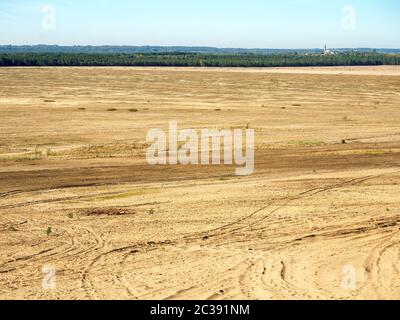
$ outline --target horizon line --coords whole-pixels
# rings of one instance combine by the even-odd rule
[[[294,47],[290,48],[268,47],[224,47],[205,45],[142,45],[120,44],[116,45],[112,44],[99,44],[95,45],[89,44],[49,44],[40,43],[36,44],[0,44],[0,47],[10,46],[17,47],[33,47],[37,46],[70,47],[131,47],[144,48],[148,47],[171,48],[201,48],[220,49],[253,50],[306,50],[323,49],[325,46],[317,47]],[[336,49],[381,49],[396,50],[400,50],[400,47],[371,47],[367,46],[359,47],[331,47],[327,46],[327,48]]]

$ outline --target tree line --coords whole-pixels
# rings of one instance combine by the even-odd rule
[[[296,53],[288,54],[272,54],[268,55],[246,54],[208,54],[186,53],[130,54],[98,54],[76,53],[0,53],[0,66],[4,67],[17,66],[163,66],[186,67],[290,67],[313,66],[357,66],[380,65],[400,65],[400,54],[358,53],[353,52],[333,55],[309,54],[300,54]]]

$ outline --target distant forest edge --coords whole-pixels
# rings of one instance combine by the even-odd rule
[[[201,54],[195,53],[191,54],[185,53],[133,54],[112,54],[60,53],[0,53],[0,66],[4,67],[21,66],[156,66],[187,67],[290,67],[313,66],[357,66],[380,65],[400,65],[400,54],[360,53],[353,53],[329,55],[315,54],[279,54],[267,55],[245,54]]]
[[[12,45],[0,45],[0,53],[70,53],[109,54],[122,54],[145,53],[175,53],[179,52],[184,53],[222,54],[249,54],[249,53],[262,55],[263,54],[284,54],[297,53],[302,54],[311,53],[321,53],[321,48],[303,49],[267,49],[257,48],[253,49],[239,48],[227,48],[205,47],[171,46],[69,46],[47,45],[22,45],[18,46]],[[333,48],[332,50],[336,52],[349,52],[353,51],[363,53],[369,53],[373,52],[382,53],[396,53],[400,54],[400,49],[374,48],[359,48],[355,49],[351,48]]]

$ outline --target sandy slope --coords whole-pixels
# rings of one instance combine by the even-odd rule
[[[398,200],[400,177],[399,157],[400,147],[400,76],[386,76],[375,68],[363,68],[362,74],[326,74],[337,71],[311,70],[311,75],[293,70],[283,73],[216,70],[120,68],[79,69],[73,68],[19,69],[0,69],[0,299],[53,299],[239,299],[399,299],[400,204]],[[149,167],[144,160],[146,131],[153,127],[166,127],[168,119],[176,119],[182,127],[199,128],[207,127],[230,128],[252,126],[256,131],[256,173],[249,177],[235,177],[232,166],[183,166]],[[43,265],[56,269],[56,290],[43,289]],[[354,271],[354,280],[346,271]]]

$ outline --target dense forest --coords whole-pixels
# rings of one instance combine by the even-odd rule
[[[0,66],[116,66],[173,66],[182,67],[186,66],[199,67],[284,67],[307,66],[346,66],[369,65],[400,65],[400,54],[358,53],[351,52],[332,55],[312,54],[301,54],[297,53],[261,55],[253,54],[215,54],[181,53],[109,54],[67,53],[0,53]]]

